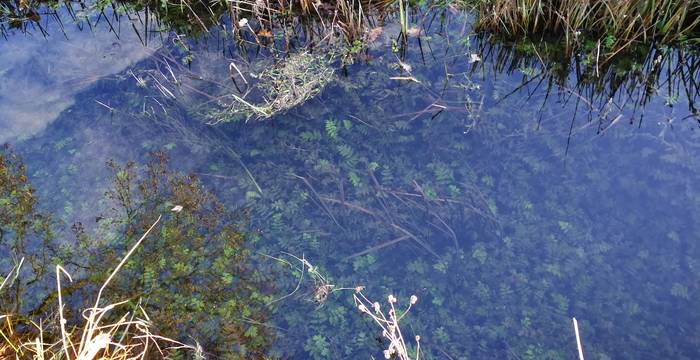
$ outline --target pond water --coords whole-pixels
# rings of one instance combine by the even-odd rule
[[[405,321],[404,334],[419,334],[426,359],[500,358],[529,359],[577,357],[571,317],[578,318],[587,359],[688,359],[700,357],[698,294],[700,290],[700,151],[693,88],[683,84],[700,81],[697,74],[674,71],[695,61],[692,54],[664,53],[649,97],[644,81],[611,81],[602,87],[580,85],[573,73],[566,82],[554,85],[535,56],[524,60],[503,44],[492,44],[471,30],[471,15],[436,9],[412,15],[411,21],[423,30],[403,47],[395,41],[401,28],[390,19],[353,64],[342,66],[337,58],[331,62],[332,78],[320,93],[300,105],[264,121],[240,120],[209,125],[207,114],[222,108],[218,99],[262,71],[285,61],[279,52],[249,44],[242,48],[220,31],[195,39],[166,33],[153,36],[146,47],[134,32],[122,30],[118,39],[105,22],[88,29],[69,24],[47,37],[14,33],[0,43],[0,141],[9,142],[24,159],[29,177],[44,207],[66,223],[92,224],[96,215],[110,208],[103,196],[111,180],[107,160],[145,162],[153,151],[165,151],[175,169],[194,174],[228,206],[247,209],[251,249],[262,263],[283,252],[304,256],[339,287],[366,286],[366,293],[379,300],[392,293],[404,302],[414,293],[420,299]],[[353,308],[352,292],[337,291],[319,305],[300,292],[277,303],[267,325],[275,335],[270,353],[281,358],[379,358],[383,347],[376,339],[381,334]],[[281,297],[295,289],[296,276],[278,270],[276,294]],[[302,51],[303,39],[292,39],[289,59]]]

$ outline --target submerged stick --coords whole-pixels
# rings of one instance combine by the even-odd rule
[[[388,78],[392,80],[406,81],[410,81],[415,82],[420,84],[421,82],[413,76],[396,76]]]
[[[572,319],[576,337],[579,360],[584,360],[582,345],[580,337],[578,324],[577,320],[574,316]]]
[[[263,191],[255,179],[252,173],[243,161],[241,156],[234,150],[229,146],[224,146],[225,148],[234,159],[236,159],[244,170],[251,181],[261,195],[263,194]]]
[[[389,241],[376,245],[362,251],[360,251],[343,258],[343,261],[347,260],[370,253],[383,248],[410,238],[408,235],[404,235]]]
[[[434,256],[439,259],[441,257],[433,250],[423,241],[414,235],[404,228],[400,226],[395,223],[389,223],[387,224],[399,231],[413,240],[427,251]],[[339,200],[331,198],[319,196],[319,199],[327,201],[334,203],[340,204],[347,207],[367,214],[373,216],[377,217],[383,221],[376,213],[372,211],[357,205],[347,202],[343,202]]]
[[[346,230],[337,220],[330,211],[330,209],[323,203],[322,198],[316,191],[309,181],[304,177],[291,173],[291,177],[292,176],[299,179],[303,181],[312,192],[319,200],[319,204],[326,213],[333,221],[336,225],[340,227],[343,231],[347,231]]]
[[[400,226],[394,223],[390,224],[392,227],[408,236],[421,246],[427,251],[438,259],[440,259],[440,256],[433,250],[423,241],[417,237],[407,230]]]

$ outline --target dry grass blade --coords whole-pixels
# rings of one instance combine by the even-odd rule
[[[100,303],[107,287],[131,256],[161,220],[160,216],[129,250],[102,285],[97,295],[94,305],[83,312],[84,323],[81,331],[73,331],[78,328],[69,329],[67,320],[64,314],[64,304],[62,294],[62,277],[72,281],[71,275],[60,265],[56,265],[56,283],[58,295],[58,311],[60,335],[56,341],[47,343],[44,339],[44,332],[41,324],[32,323],[39,335],[18,345],[13,342],[1,331],[4,340],[0,345],[0,354],[5,358],[19,358],[28,355],[35,359],[63,360],[124,359],[141,359],[150,358],[150,354],[158,354],[165,358],[164,349],[188,349],[199,353],[196,348],[168,338],[150,333],[150,322],[144,310],[139,305],[140,317],[131,312],[124,313],[115,321],[106,321],[115,310],[128,303],[129,301],[114,302],[101,307]],[[3,315],[0,319],[4,319],[9,325],[4,327],[13,331],[9,315]],[[168,346],[163,348],[160,343]]]

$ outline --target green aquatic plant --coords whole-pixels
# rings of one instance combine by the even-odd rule
[[[104,289],[115,277],[129,258],[160,221],[160,216],[135,243],[104,282],[97,293],[94,305],[84,310],[84,324],[75,325],[66,321],[62,292],[65,279],[72,282],[72,276],[60,265],[55,266],[56,284],[56,296],[58,300],[57,316],[44,320],[54,320],[59,324],[55,325],[41,321],[35,322],[29,320],[28,324],[14,323],[22,316],[12,313],[1,314],[2,323],[0,327],[0,357],[5,358],[26,358],[56,360],[65,359],[87,360],[100,359],[108,360],[146,358],[164,358],[174,349],[181,352],[186,350],[194,354],[195,358],[202,358],[201,349],[150,332],[152,325],[142,307],[137,306],[133,312],[123,310],[127,301],[116,302],[105,305],[101,304]],[[15,272],[19,274],[21,267],[21,262]],[[116,317],[112,314],[118,311],[122,313]]]
[[[331,283],[379,283],[377,294],[397,294],[396,289],[415,288],[424,305],[407,320],[404,328],[424,335],[424,358],[567,358],[573,356],[568,312],[593,314],[584,328],[590,332],[592,357],[647,356],[693,358],[698,339],[681,336],[699,323],[693,310],[678,320],[676,309],[692,309],[697,290],[697,248],[692,241],[699,231],[686,218],[697,212],[696,193],[690,179],[696,173],[693,142],[673,141],[678,132],[666,131],[668,148],[661,146],[656,131],[612,129],[600,137],[577,136],[573,151],[564,157],[561,116],[578,113],[573,103],[556,107],[531,104],[548,96],[533,84],[549,85],[554,68],[542,68],[537,53],[549,64],[545,45],[525,46],[530,63],[513,69],[535,69],[524,88],[532,98],[525,98],[516,78],[501,75],[511,59],[495,48],[479,62],[465,63],[465,48],[446,48],[465,35],[450,28],[450,16],[437,15],[440,30],[421,38],[426,57],[409,47],[404,60],[423,84],[392,81],[396,58],[375,48],[371,64],[351,67],[313,101],[288,110],[276,122],[232,124],[212,130],[190,120],[197,110],[164,104],[168,117],[143,116],[141,110],[152,93],[120,81],[126,91],[110,94],[116,102],[133,101],[133,116],[119,115],[97,124],[87,100],[78,103],[69,116],[63,116],[51,130],[81,134],[89,123],[92,137],[78,142],[85,143],[101,136],[120,145],[118,134],[127,134],[117,156],[137,158],[143,149],[166,149],[179,160],[174,164],[193,172],[229,206],[245,206],[250,220],[248,243],[270,254],[283,249],[318,259],[317,267],[335,275]],[[352,316],[353,302],[315,284],[296,293],[304,301],[278,301],[273,324],[289,330],[277,333],[279,357],[335,356],[339,358],[369,358],[389,346],[366,317]],[[71,143],[49,154],[38,139],[26,147],[36,147],[53,178],[70,178],[63,167],[54,172],[52,166],[68,159],[84,169],[69,152]],[[465,110],[466,97],[483,100],[475,122]],[[149,285],[157,273],[136,268],[131,271]],[[579,135],[597,124],[577,119],[573,131]],[[296,275],[291,280],[277,279],[278,286],[291,292],[298,282]],[[143,173],[135,164],[131,182],[138,182]],[[161,209],[172,216],[177,203],[172,202]],[[121,210],[107,218],[124,218],[127,211]],[[201,298],[194,299],[191,309],[201,308]],[[645,207],[644,199],[664,206]],[[88,99],[104,90],[97,89],[83,97]],[[64,193],[75,191],[63,181]],[[81,152],[94,155],[89,144]],[[225,282],[237,278],[221,273]],[[634,68],[620,66],[615,74]],[[670,229],[677,229],[678,235],[666,236]],[[58,136],[48,130],[45,140]],[[621,88],[615,79],[609,87]],[[260,329],[251,327],[248,336]]]
[[[126,239],[96,240],[80,225],[76,229],[79,242],[92,245],[84,248],[86,252],[82,266],[87,269],[91,279],[103,278],[102,264],[118,257],[125,244],[130,244],[138,233],[159,214],[170,213],[163,218],[158,229],[125,264],[121,277],[108,286],[111,298],[129,299],[145,309],[159,334],[174,338],[193,338],[209,353],[230,358],[246,358],[262,356],[269,345],[271,335],[268,328],[263,325],[266,320],[268,296],[260,274],[252,268],[249,261],[250,251],[245,247],[246,236],[240,226],[242,219],[241,214],[227,210],[221,202],[205,190],[195,177],[182,175],[168,170],[164,154],[155,154],[142,171],[133,162],[122,166],[111,161],[110,166],[113,172],[114,188],[108,194],[114,205],[114,210],[101,218],[101,234],[126,234]]]
[[[3,275],[12,273],[9,269],[16,269],[15,281],[8,282],[0,297],[0,310],[15,313],[20,313],[22,302],[26,300],[26,288],[40,281],[49,268],[52,257],[50,250],[53,241],[52,220],[50,214],[45,213],[40,210],[35,190],[31,185],[26,174],[26,168],[22,159],[6,144],[0,151],[0,253],[4,254],[0,260],[0,271]],[[8,280],[10,275],[2,279]],[[25,262],[24,266],[20,265]]]

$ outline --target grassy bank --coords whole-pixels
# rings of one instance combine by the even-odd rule
[[[595,62],[604,62],[621,52],[641,43],[678,44],[700,44],[700,2],[669,0],[657,1],[613,0],[592,1],[570,0],[523,0],[519,1],[493,0],[482,0],[466,4],[478,9],[479,16],[477,24],[477,29],[507,37],[538,36],[543,38],[562,37],[567,50],[570,54],[582,50],[595,56]]]

